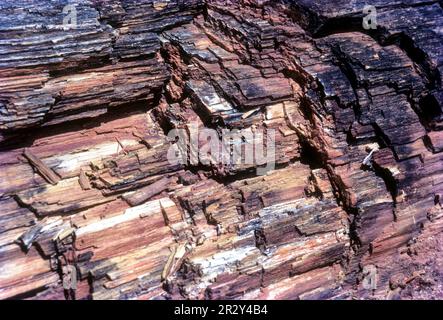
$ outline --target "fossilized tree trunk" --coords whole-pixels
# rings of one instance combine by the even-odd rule
[[[305,0],[269,1],[249,0],[121,0],[97,1],[37,0],[5,0],[0,3],[0,298],[64,299],[65,266],[74,266],[78,274],[76,299],[159,299],[169,297],[176,299],[258,299],[443,298],[442,213],[443,178],[442,1],[419,0],[347,1]],[[220,136],[223,129],[240,129],[244,132],[275,132],[275,169],[260,177],[256,164],[176,164],[167,159],[173,141],[167,136],[170,129],[191,129],[192,125],[216,129]],[[377,8],[377,29],[363,29],[364,6],[370,4]],[[67,12],[76,14],[77,26],[63,24]]]

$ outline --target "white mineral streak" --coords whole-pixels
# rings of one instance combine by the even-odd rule
[[[100,144],[91,148],[86,151],[81,150],[77,152],[75,151],[68,154],[60,155],[45,159],[45,163],[50,167],[58,171],[66,172],[78,170],[83,166],[89,164],[89,163],[115,154],[119,151],[121,151],[121,147],[117,141],[112,142]],[[122,145],[125,147],[133,146],[138,144],[138,140],[126,139],[121,141]]]
[[[175,204],[167,198],[163,198],[163,199],[151,201],[138,206],[127,209],[123,214],[106,219],[101,220],[81,228],[76,231],[76,235],[79,236],[90,233],[98,232],[132,220],[146,217],[161,211],[161,206],[160,204],[161,202],[164,209],[165,205],[170,206]]]

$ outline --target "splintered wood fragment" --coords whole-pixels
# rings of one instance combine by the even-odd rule
[[[41,232],[47,220],[47,216],[45,218],[32,227],[27,231],[20,236],[17,241],[26,251],[32,246],[33,242],[37,239]]]
[[[154,9],[158,11],[164,10],[168,5],[168,1],[154,1],[153,6]]]
[[[254,115],[260,111],[260,108],[257,108],[246,112],[242,115],[242,119],[245,119],[250,117]]]
[[[120,147],[124,154],[128,154],[128,152],[125,147],[123,143],[116,137],[115,138],[115,139]],[[117,152],[118,155],[119,151],[119,149]]]
[[[169,257],[165,265],[161,275],[162,281],[166,280],[169,276],[176,272],[180,266],[183,260],[187,257],[188,253],[187,248],[187,243],[183,243],[177,245],[173,248]]]
[[[89,190],[91,189],[91,185],[89,180],[85,173],[84,169],[80,169],[79,179],[79,183],[82,189],[85,190]]]
[[[148,200],[154,196],[166,190],[170,183],[171,179],[165,177],[139,190],[132,194],[128,195],[124,195],[123,198],[128,204],[132,206],[136,206]]]
[[[50,183],[54,185],[58,183],[61,179],[54,171],[45,164],[36,156],[32,153],[29,149],[25,148],[23,154],[28,160],[31,165]]]
[[[75,231],[75,229],[73,228],[66,228],[68,229],[63,229],[58,232],[53,238],[54,241],[59,240],[63,240],[74,233]]]
[[[375,150],[371,150],[368,156],[366,156],[362,163],[363,165],[367,166],[371,166],[371,164],[374,152],[375,152]]]
[[[374,145],[369,147],[370,152],[368,156],[367,155],[363,161],[363,165],[368,166],[372,166],[372,162],[374,153],[378,151],[378,146],[374,146]]]
[[[165,225],[169,225],[181,222],[182,221],[182,217],[181,213],[177,208],[172,200],[168,198],[164,199],[160,199],[160,205],[163,216],[165,223]]]
[[[31,247],[32,243],[36,240],[43,226],[38,224],[39,225],[36,225],[31,228],[18,239],[18,243],[27,251]]]
[[[172,267],[172,264],[174,260],[175,255],[177,251],[177,246],[175,246],[172,250],[170,256],[169,256],[167,261],[162,272],[162,273],[161,277],[162,281],[166,279],[169,274]]]

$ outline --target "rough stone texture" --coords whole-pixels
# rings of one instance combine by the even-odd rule
[[[443,246],[443,96],[442,1],[398,0],[370,1],[378,9],[378,29],[367,31],[362,28],[363,8],[369,1],[277,0],[186,0],[36,1],[5,0],[0,5],[0,299],[64,299],[62,266],[75,265],[78,275],[76,299],[443,299]],[[189,135],[194,128],[241,129],[251,133],[276,129],[276,169],[257,177],[255,164],[172,164],[166,156],[174,142],[167,136],[170,129],[186,129]],[[77,6],[78,28],[63,29],[63,7],[69,3]]]

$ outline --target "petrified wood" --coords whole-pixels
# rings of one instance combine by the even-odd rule
[[[319,0],[161,0],[37,0],[6,0],[0,2],[0,299],[65,299],[67,286],[75,287],[75,299],[412,299],[443,298],[443,92],[442,1],[422,0],[333,1]],[[212,128],[223,145],[223,130],[241,130],[244,136],[275,131],[275,168],[263,175],[258,174],[259,163],[184,163],[171,161],[171,151],[192,157],[197,150],[180,148],[168,132],[180,129],[189,140],[194,129]],[[366,30],[362,24],[366,4],[377,8],[377,29]],[[76,12],[76,26],[65,27],[66,7]],[[194,147],[204,147],[208,141],[198,138]]]

